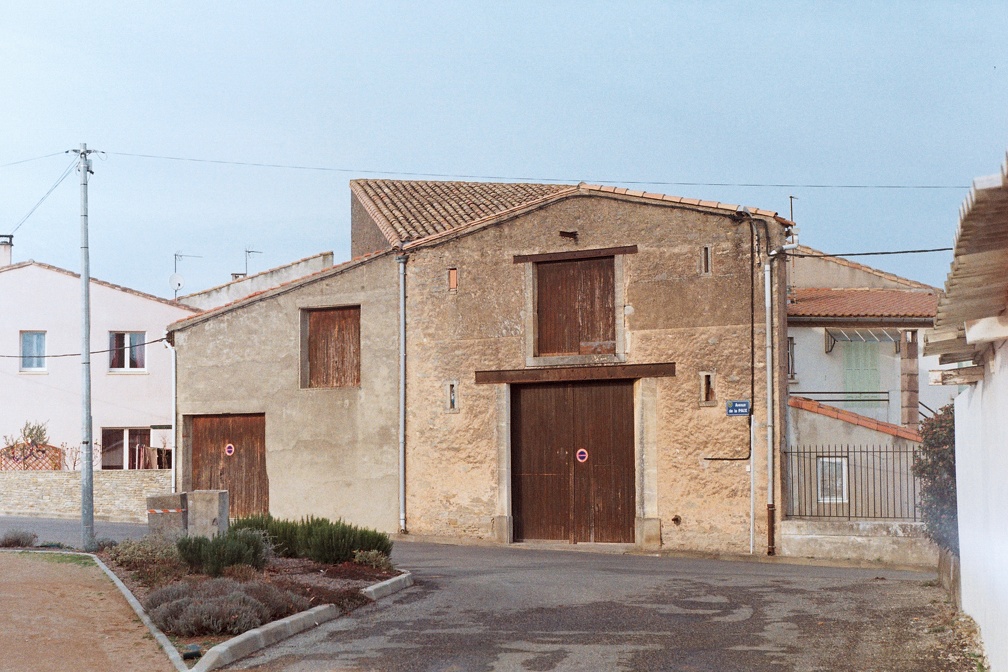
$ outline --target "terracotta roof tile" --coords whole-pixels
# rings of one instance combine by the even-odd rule
[[[507,183],[366,179],[350,181],[352,191],[393,247],[413,247],[442,237],[460,229],[493,222],[558,199],[579,194],[604,194],[691,205],[734,214],[738,206],[711,201],[652,193],[620,187],[582,183],[576,185],[521,183]],[[754,208],[754,212],[788,226],[792,224],[770,211]]]
[[[798,288],[793,291],[793,295],[787,307],[788,317],[827,317],[831,318],[846,317],[914,318],[933,318],[936,312],[938,303],[938,294],[936,290],[870,289]]]
[[[847,423],[852,424],[893,436],[920,443],[922,439],[920,434],[917,430],[886,422],[841,409],[807,398],[796,396],[789,396],[787,405],[821,415],[834,418]]]

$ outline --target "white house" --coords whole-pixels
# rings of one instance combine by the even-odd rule
[[[928,384],[927,371],[938,367],[938,357],[918,357],[918,331],[931,327],[940,293],[937,288],[802,246],[789,257],[788,331],[789,343],[788,386],[790,395],[802,396],[892,424],[916,427],[922,416],[928,416],[952,400],[955,391]]]
[[[934,565],[938,550],[924,535],[911,467],[920,441],[918,422],[952,400],[955,390],[927,384],[927,371],[938,365],[938,357],[919,357],[919,332],[932,324],[940,292],[937,288],[801,246],[788,257],[788,406],[787,446],[782,457],[785,516],[782,526],[782,552],[787,555],[879,561],[902,565]]]
[[[961,368],[931,373],[936,382],[966,386],[955,401],[955,443],[961,589],[962,608],[979,624],[992,672],[1008,672],[1008,524],[1004,521],[1008,510],[1008,376],[1008,180],[1008,163],[1004,164],[1001,174],[975,180],[971,193],[962,207],[951,271],[947,278],[945,297],[939,302],[934,331],[926,334],[924,353],[938,355],[943,363],[959,363]]]
[[[95,451],[96,469],[168,468],[171,462],[172,380],[172,353],[163,341],[166,325],[193,314],[196,310],[168,300],[92,278],[90,286],[91,308],[91,360],[93,437],[100,450]],[[51,445],[66,445],[66,467],[79,469],[79,448],[82,436],[81,409],[82,370],[80,354],[81,286],[79,274],[36,261],[11,263],[11,236],[0,236],[0,385],[0,436],[16,436],[26,421],[46,423]]]

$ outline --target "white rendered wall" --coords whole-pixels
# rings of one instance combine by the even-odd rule
[[[5,355],[20,355],[20,331],[46,331],[46,355],[80,353],[80,279],[38,264],[0,270],[0,356],[0,407],[0,436],[16,435],[25,421],[47,422],[50,441],[53,445],[79,446],[82,436],[81,408],[82,370],[80,357],[47,358],[45,372],[20,371],[20,358]],[[139,371],[111,372],[107,352],[91,355],[93,436],[100,443],[102,427],[144,427],[171,423],[171,353],[162,342],[146,345],[146,368]],[[133,293],[93,282],[91,286],[91,351],[108,349],[110,331],[146,331],[146,340],[160,339],[168,323],[192,315],[191,311]],[[161,447],[159,432],[152,432],[152,445]],[[170,432],[162,433],[166,440],[170,442]]]
[[[955,403],[956,439],[956,459],[962,607],[978,624],[993,672],[1008,672],[1008,511],[1008,382],[1008,345],[1003,341],[997,346],[993,372],[989,368],[983,381],[969,387],[958,396]]]
[[[825,352],[825,328],[789,326],[787,334],[795,339],[796,376],[789,384],[789,394],[803,397],[803,391],[828,392],[844,392],[844,344],[838,341],[830,354]],[[878,343],[880,390],[889,392],[888,414],[881,408],[877,414],[868,413],[867,409],[850,407],[849,410],[895,424],[901,424],[901,403],[900,356],[893,343]],[[939,368],[937,356],[918,358],[919,378],[919,400],[936,411],[953,400],[957,391],[955,387],[928,385],[928,370]],[[824,403],[841,407],[845,405],[826,400],[816,395],[812,395]]]

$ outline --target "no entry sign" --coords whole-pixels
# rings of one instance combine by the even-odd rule
[[[587,461],[588,457],[588,452],[585,448],[580,448],[576,453],[576,458],[578,462],[583,463]]]
[[[224,451],[227,456],[231,456],[235,453],[235,448],[233,444],[229,443],[225,446]]]

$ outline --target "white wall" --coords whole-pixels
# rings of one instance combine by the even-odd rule
[[[1008,525],[1005,520],[1008,514],[1008,414],[1008,344],[1003,341],[997,346],[993,370],[988,369],[983,381],[969,387],[958,396],[955,403],[957,492],[960,544],[962,607],[978,624],[993,672],[1008,672]]]
[[[40,265],[35,264],[0,270],[0,355],[20,354],[20,330],[46,331],[46,355],[80,353],[80,278]],[[45,372],[22,372],[18,357],[0,357],[0,436],[17,434],[26,420],[48,423],[50,443],[57,445],[79,446],[81,439],[81,358],[47,358]],[[91,359],[93,432],[95,441],[101,441],[101,427],[148,427],[153,424],[171,424],[171,353],[162,342],[146,345],[146,368],[135,372],[110,372],[108,353],[93,354]],[[91,286],[91,351],[108,349],[110,331],[145,331],[147,340],[161,339],[168,323],[190,315],[192,311],[134,293],[93,282]],[[161,446],[156,432],[152,432],[152,445]]]
[[[830,354],[825,352],[825,328],[789,326],[787,334],[795,339],[796,378],[789,382],[789,394],[803,397],[803,391],[822,391],[844,392],[844,344],[838,341]],[[893,343],[879,343],[879,356],[880,391],[889,391],[888,413],[882,407],[875,414],[861,406],[848,406],[848,410],[895,424],[901,424],[901,401],[900,356]],[[937,356],[918,358],[919,378],[919,400],[936,410],[952,401],[956,393],[955,387],[928,385],[928,370],[939,368]],[[843,404],[831,402],[817,395],[811,395],[821,402],[845,408]]]

